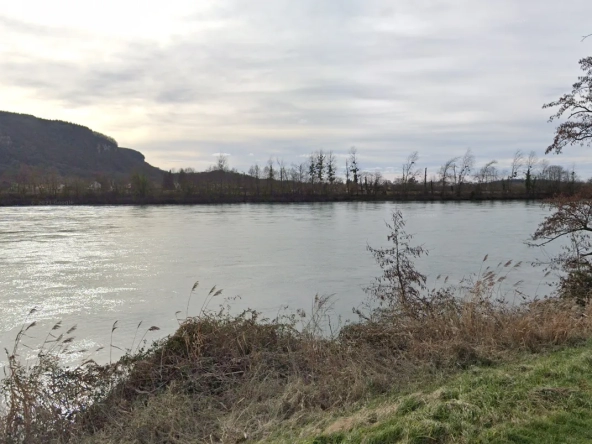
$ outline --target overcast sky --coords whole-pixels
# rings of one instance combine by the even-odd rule
[[[398,172],[406,155],[417,150],[430,175],[446,159],[472,149],[479,165],[496,158],[503,169],[517,149],[536,152],[542,157],[552,138],[554,125],[546,122],[550,112],[540,107],[568,90],[579,74],[578,59],[592,54],[592,38],[581,43],[582,35],[592,33],[592,2],[588,0],[395,0],[214,0],[210,1],[48,0],[0,1],[0,109],[79,123],[114,137],[120,145],[142,151],[151,164],[163,168],[193,167],[201,170],[214,162],[216,153],[228,153],[231,166],[243,171],[256,162],[263,165],[271,156],[281,158],[288,164],[301,161],[309,152],[322,148],[344,156],[352,145],[357,147],[363,169],[380,168],[384,173]],[[592,148],[567,148],[564,154],[546,156],[551,163],[575,168],[584,178],[592,175]]]

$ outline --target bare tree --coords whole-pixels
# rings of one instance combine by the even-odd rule
[[[346,158],[345,162],[345,166],[346,184],[346,190],[347,194],[350,194],[350,175],[351,171],[350,170],[349,159]]]
[[[592,256],[592,240],[590,236],[592,229],[592,200],[589,195],[576,195],[574,196],[562,196],[556,197],[545,203],[552,212],[538,227],[531,239],[533,246],[544,246],[560,238],[567,239],[562,249],[561,253],[551,258],[550,268],[563,270],[566,274],[560,277],[559,288],[559,294],[564,297],[574,298],[582,303],[588,303],[592,297],[592,264],[590,260]]]
[[[533,235],[532,240],[538,242],[538,246],[544,246],[557,239],[564,236],[569,236],[576,232],[581,231],[588,233],[592,233],[592,198],[581,196],[575,198],[570,198],[560,197],[554,198],[544,204],[555,212],[546,218],[539,226]],[[587,257],[592,256],[592,247],[591,247],[580,257]]]
[[[302,187],[302,183],[305,178],[305,167],[303,163],[297,164],[292,163],[290,168],[287,172],[287,176],[292,183],[292,192],[296,191],[301,192]]]
[[[46,175],[45,180],[49,192],[53,197],[57,196],[61,179],[59,173],[55,167],[49,170]],[[104,188],[108,191],[110,189],[107,187]]]
[[[419,159],[418,151],[415,151],[409,155],[406,160],[402,167],[402,182],[405,192],[407,192],[409,184],[415,180],[421,171],[415,167]]]
[[[560,182],[569,180],[569,172],[561,166],[557,165],[550,165],[546,170],[546,178],[550,181],[555,182],[559,184]]]
[[[456,181],[455,177],[455,173],[456,163],[459,159],[459,157],[454,157],[445,162],[441,167],[439,172],[440,178],[442,185],[442,193],[445,193],[446,184],[450,178],[454,182]]]
[[[309,181],[311,185],[314,189],[314,184],[316,181],[316,160],[315,153],[311,153],[309,157],[308,164],[308,175]]]
[[[546,203],[552,212],[539,226],[531,239],[539,245],[544,245],[559,238],[569,238],[569,245],[564,247],[563,253],[553,258],[552,263],[567,273],[560,278],[560,295],[568,297],[574,297],[584,303],[589,302],[592,294],[592,264],[589,259],[592,255],[592,242],[589,235],[592,230],[592,201],[589,194],[571,196],[559,196]],[[572,87],[572,91],[553,102],[545,104],[543,108],[559,107],[556,113],[550,117],[549,122],[562,118],[567,113],[567,120],[557,126],[552,144],[547,147],[546,154],[553,151],[558,154],[568,145],[590,145],[592,141],[592,56],[580,60],[580,66],[584,73]],[[569,181],[569,172],[558,166],[549,166],[547,162],[542,168],[540,175],[558,183],[566,174]],[[575,183],[575,171],[573,178]]]
[[[332,187],[335,181],[337,169],[336,159],[335,156],[332,151],[329,151],[329,152],[326,157],[326,172],[327,180],[331,186]]]
[[[549,161],[546,159],[541,159],[538,165],[538,170],[537,177],[541,178],[542,180],[546,175],[546,173],[550,165]]]
[[[524,163],[524,156],[521,150],[517,149],[515,153],[511,163],[510,170],[507,176],[507,184],[503,184],[503,191],[508,193],[511,189],[513,180],[517,178]],[[504,182],[504,180],[501,181]]]
[[[402,167],[402,183],[409,183],[410,179],[418,176],[420,171],[416,169],[416,165],[419,159],[418,151],[415,151],[409,155],[406,160]]]
[[[533,151],[530,151],[528,158],[526,160],[526,166],[527,170],[531,170],[532,173],[532,171],[537,165],[539,161],[536,153],[533,149]]]
[[[458,166],[458,172],[456,172],[456,164],[454,168],[457,187],[456,191],[460,198],[462,186],[466,181],[473,169],[474,168],[475,158],[470,148],[469,148],[460,160],[460,164]]]
[[[250,167],[249,170],[248,174],[253,177],[255,178],[257,195],[259,195],[260,190],[259,188],[259,184],[261,176],[261,170],[258,164],[256,162],[256,164]]]
[[[496,167],[497,161],[495,160],[491,160],[484,165],[478,172],[475,176],[475,179],[479,186],[480,192],[482,187],[488,190],[490,183],[498,179],[498,172]]]
[[[278,170],[280,179],[280,192],[282,192],[284,187],[283,186],[284,180],[288,179],[287,178],[286,169],[285,164],[283,159],[280,159],[276,157],[276,162],[278,166]]]
[[[521,150],[517,150],[514,155],[511,165],[510,174],[510,180],[517,178],[520,171],[524,163],[524,156]]]
[[[526,192],[530,195],[534,194],[536,183],[536,178],[533,173],[538,163],[538,159],[535,151],[531,151],[526,161],[525,184]]]
[[[248,173],[251,176],[258,179],[259,178],[261,173],[260,168],[257,164],[250,166]]]
[[[352,174],[353,178],[354,188],[357,194],[359,180],[359,176],[360,168],[358,162],[357,154],[357,150],[355,147],[351,147],[349,154],[349,169]]]
[[[306,176],[306,162],[302,162],[297,165],[298,181],[301,184],[305,182]]]
[[[370,295],[388,306],[400,306],[404,308],[409,304],[415,304],[421,301],[421,293],[426,287],[426,277],[415,268],[414,260],[429,253],[420,246],[411,246],[412,235],[405,233],[405,223],[402,213],[398,210],[393,213],[391,224],[386,223],[390,233],[387,239],[393,245],[389,248],[377,248],[367,247],[384,273],[376,280],[375,284],[366,290]]]
[[[264,169],[264,174],[268,181],[268,185],[270,192],[270,194],[273,194],[273,182],[275,179],[276,175],[276,171],[274,168],[274,163],[272,159],[270,158],[267,163],[267,164]]]
[[[544,167],[539,171],[538,178],[548,193],[559,193],[562,189],[562,184],[570,181],[570,174],[568,170],[558,165],[551,165],[547,162],[544,162]]]
[[[373,175],[372,188],[373,186],[373,194],[376,195],[378,194],[378,191],[381,185],[383,184],[384,180],[381,172],[379,171],[375,171]]]
[[[219,171],[223,171],[225,172],[229,170],[229,167],[228,156],[222,153],[220,153],[217,158],[216,160],[216,164],[214,168],[214,170]]]
[[[567,113],[567,120],[556,127],[554,140],[552,144],[548,146],[545,153],[547,154],[553,151],[559,154],[565,146],[574,145],[589,146],[592,141],[592,56],[580,59],[579,63],[584,75],[579,77],[577,82],[572,85],[572,91],[562,96],[557,100],[543,105],[543,109],[558,107],[558,111],[549,118],[549,123],[561,118]]]
[[[298,178],[299,186],[299,192],[302,193],[303,191],[304,186],[302,185],[306,182],[307,170],[307,164],[305,160],[297,165]]]
[[[299,180],[297,165],[293,163],[292,163],[290,167],[287,171],[287,176],[289,180],[295,183],[298,183],[298,178]]]

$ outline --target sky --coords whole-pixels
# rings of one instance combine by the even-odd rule
[[[501,170],[508,167],[516,150],[533,151],[553,164],[575,169],[583,179],[592,176],[592,148],[569,147],[560,155],[543,155],[551,141],[556,123],[547,123],[550,112],[541,106],[568,91],[581,72],[577,60],[592,54],[592,38],[582,41],[582,36],[592,33],[592,3],[588,0],[297,0],[175,0],[161,1],[101,0],[0,0],[0,109],[78,123],[114,137],[120,145],[141,151],[149,163],[164,169],[191,167],[201,171],[214,163],[219,152],[228,155],[230,166],[242,171],[273,158],[289,164],[302,162],[314,150],[334,151],[342,168],[350,147],[357,147],[361,168],[395,178],[409,153],[419,151],[419,165],[433,175],[444,161],[472,149],[479,166],[494,158]]]

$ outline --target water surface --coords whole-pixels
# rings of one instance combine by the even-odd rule
[[[510,283],[521,280],[520,290],[532,297],[549,293],[542,270],[529,265],[533,260],[545,258],[545,253],[523,244],[547,212],[536,203],[514,202],[462,203],[380,203],[250,204],[194,206],[102,207],[0,207],[0,346],[9,348],[28,311],[35,306],[38,311],[29,318],[40,324],[28,332],[33,337],[26,340],[31,346],[39,343],[56,321],[62,320],[65,326],[78,325],[75,347],[95,348],[101,345],[107,348],[95,357],[103,361],[108,358],[111,326],[117,319],[119,328],[114,332],[114,343],[121,348],[130,347],[137,326],[141,320],[140,337],[146,328],[156,324],[162,330],[148,335],[149,339],[172,332],[187,309],[190,290],[197,279],[201,283],[190,302],[189,315],[198,313],[208,290],[215,285],[224,290],[223,296],[241,298],[232,302],[233,311],[251,307],[274,317],[284,306],[309,309],[315,294],[335,294],[335,312],[345,318],[352,317],[351,310],[365,299],[364,289],[380,272],[365,247],[386,245],[387,230],[385,224],[394,208],[401,208],[407,221],[407,229],[430,253],[417,264],[433,284],[437,275],[449,276],[454,283],[489,266],[510,260],[523,262],[519,268],[513,270],[500,294],[507,298],[518,298]],[[212,308],[223,302],[220,296],[210,304]],[[481,260],[487,253],[489,258],[485,266]]]

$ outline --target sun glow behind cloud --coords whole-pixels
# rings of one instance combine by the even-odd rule
[[[26,1],[5,3],[0,11],[0,97],[1,109],[76,122],[115,137],[122,145],[141,150],[152,164],[165,168],[188,166],[203,168],[213,163],[212,153],[230,153],[232,166],[245,171],[252,162],[264,162],[271,156],[283,158],[289,163],[318,148],[344,153],[356,144],[363,163],[396,172],[406,155],[417,149],[421,164],[434,172],[443,160],[471,148],[481,163],[493,158],[507,164],[515,149],[535,150],[541,155],[551,139],[553,126],[545,123],[549,113],[540,106],[568,90],[579,74],[577,60],[590,53],[592,42],[579,43],[581,35],[591,32],[588,18],[592,12],[592,4],[584,0],[552,1],[439,1],[395,2],[383,0],[304,1],[241,1],[237,0],[146,2],[128,1]],[[587,150],[574,148],[548,160],[568,166],[577,159],[582,176],[592,174]]]

